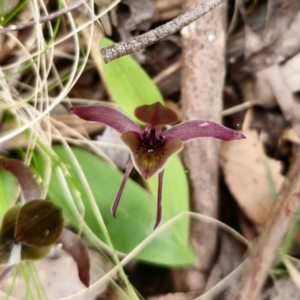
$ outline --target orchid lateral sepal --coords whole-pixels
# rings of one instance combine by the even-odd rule
[[[233,130],[215,122],[206,120],[191,120],[176,125],[165,131],[163,134],[164,137],[169,137],[174,136],[178,138],[183,142],[186,142],[193,139],[204,137],[211,137],[227,141],[246,138],[245,136],[239,132]]]
[[[158,187],[157,204],[157,211],[155,224],[154,229],[160,224],[162,215],[162,188],[163,184],[164,170],[162,170],[158,175]]]
[[[116,211],[119,204],[120,200],[122,194],[126,183],[133,168],[133,164],[131,160],[130,160],[128,164],[124,175],[119,189],[116,197],[114,201],[113,202],[111,209],[111,212],[114,217],[116,217]]]

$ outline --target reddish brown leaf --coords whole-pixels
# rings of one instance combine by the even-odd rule
[[[33,246],[41,247],[53,245],[57,240],[62,232],[63,226],[63,218],[61,209],[55,205],[51,202],[46,200],[32,200],[25,204],[21,209],[16,225],[15,234],[15,238],[16,242],[20,242],[28,245]]]
[[[82,283],[87,287],[89,287],[90,281],[90,261],[89,257],[88,250],[82,239],[76,234],[75,234],[69,230],[64,228],[58,242],[62,243],[62,249],[71,255],[77,265],[78,271],[78,275]]]
[[[20,205],[15,205],[9,209],[5,214],[2,221],[0,233],[0,264],[4,264],[8,262],[12,250],[14,245],[14,236],[16,220],[17,220],[21,207]]]
[[[41,199],[43,198],[43,194],[42,189],[34,174],[30,168],[27,165],[20,161],[15,159],[11,159],[4,157],[0,157],[0,165],[6,170],[10,172],[15,176],[19,183],[21,187],[24,197],[25,200],[28,201],[36,199]]]
[[[0,245],[3,245],[4,241],[7,241],[12,242],[14,239],[15,225],[21,209],[21,205],[17,204],[10,208],[5,214],[2,221],[0,233]]]
[[[24,245],[26,244],[22,244],[21,256],[21,260],[39,260],[45,258],[48,254],[51,249],[52,246],[39,247]]]

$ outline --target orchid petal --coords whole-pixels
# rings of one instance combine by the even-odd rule
[[[149,178],[162,170],[167,162],[168,158],[172,155],[178,152],[183,148],[183,144],[178,138],[174,137],[169,137],[163,140],[161,147],[154,149],[150,150],[143,146],[140,135],[134,131],[129,131],[121,134],[121,138],[125,144],[129,147],[132,157],[133,163],[138,172],[145,178]]]
[[[117,109],[109,106],[103,105],[90,105],[88,106],[78,106],[70,108],[71,113],[72,112],[81,118],[88,121],[94,121],[99,122],[111,127],[120,133],[126,132],[127,131],[131,131],[142,132],[142,129],[134,122],[127,116]]]
[[[167,108],[157,101],[156,103],[155,103],[151,105],[144,105],[140,106],[135,109],[135,116],[142,121],[143,121],[147,124],[149,124],[153,127],[165,125],[174,123],[178,121],[178,117],[176,113],[176,112],[171,109]]]
[[[114,217],[116,217],[116,211],[119,204],[122,193],[124,189],[126,183],[131,172],[133,168],[133,164],[131,160],[130,160],[127,166],[124,176],[122,180],[121,185],[118,192],[116,197],[111,208],[111,212]]]
[[[187,121],[179,124],[163,132],[163,137],[167,138],[172,137],[176,137],[182,141],[182,142],[186,142],[192,139],[203,137],[211,137],[227,141],[245,138],[244,135],[236,131],[214,122],[206,120],[190,120],[192,121]]]
[[[154,229],[160,224],[162,213],[162,208],[161,204],[162,200],[162,190],[163,182],[164,170],[163,170],[159,173],[158,178],[158,189],[157,206],[157,211],[156,220],[155,224]]]

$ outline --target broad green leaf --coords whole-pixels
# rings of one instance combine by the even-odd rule
[[[0,219],[1,221],[5,213],[11,206],[15,201],[16,192],[17,188],[17,181],[15,177],[9,172],[0,167],[0,200],[1,198],[0,205]]]
[[[164,180],[163,184],[162,205],[163,220],[168,220],[177,215],[181,212],[189,211],[189,204],[188,199],[189,195],[188,184],[184,168],[178,156],[174,156],[170,158],[165,169]],[[186,218],[184,218],[179,221],[173,225],[174,230],[183,244],[188,243],[189,235],[189,220]],[[156,196],[158,189],[158,174],[148,180],[149,186],[152,193]]]
[[[152,233],[155,220],[156,208],[156,199],[131,179],[128,180],[119,205],[116,219],[111,214],[110,209],[117,192],[123,176],[123,174],[101,159],[86,151],[74,148],[73,151],[83,171],[96,200],[113,243],[116,250],[126,253],[128,253]],[[179,227],[181,231],[176,232],[174,226],[165,229],[155,238],[151,242],[148,246],[137,255],[137,258],[145,261],[163,265],[175,266],[191,264],[194,260],[194,255],[187,242],[187,229],[183,226]],[[104,240],[103,232],[89,204],[88,197],[84,186],[75,168],[74,163],[70,158],[66,150],[62,146],[57,146],[53,148],[60,158],[62,163],[68,166],[68,173],[64,174],[67,185],[77,206],[80,211],[80,204],[76,202],[79,194],[84,204],[84,220],[92,231],[100,238]],[[48,197],[52,200],[64,210],[64,214],[75,227],[80,227],[81,221],[76,218],[70,209],[70,205],[64,195],[66,191],[61,179],[58,175],[59,169],[59,165],[53,168],[53,174],[50,185]],[[42,163],[41,158],[37,157],[37,166],[42,168]],[[40,174],[43,174],[42,170],[38,170]],[[185,234],[180,234],[185,230]]]
[[[163,99],[159,91],[147,74],[135,60],[131,56],[127,55],[111,62],[107,64],[103,64],[104,78],[108,89],[114,101],[116,101],[122,110],[131,118],[136,121],[140,122],[134,115],[134,111],[133,106],[135,108],[143,104],[151,104],[157,101],[163,103]],[[102,38],[100,44],[101,47],[106,47],[114,43],[107,38]]]

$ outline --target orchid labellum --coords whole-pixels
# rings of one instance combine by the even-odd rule
[[[164,131],[164,126],[178,122],[178,116],[174,111],[165,107],[161,103],[157,102],[151,105],[143,105],[136,108],[135,115],[138,119],[146,123],[144,128],[141,127],[119,110],[105,105],[86,106],[72,107],[71,111],[84,120],[100,122],[117,130],[121,135],[122,141],[126,144],[130,151],[131,155],[131,159],[126,169],[125,174],[118,192],[112,206],[112,213],[114,217],[124,188],[131,171],[134,166],[142,176],[147,179],[158,173],[159,178],[156,222],[154,228],[158,226],[161,220],[161,211],[162,189],[164,168],[169,158],[175,154],[182,150],[184,143],[190,140],[202,137],[212,137],[227,141],[245,138],[242,134],[238,132],[211,121],[205,120],[194,120],[183,122],[172,127]]]

